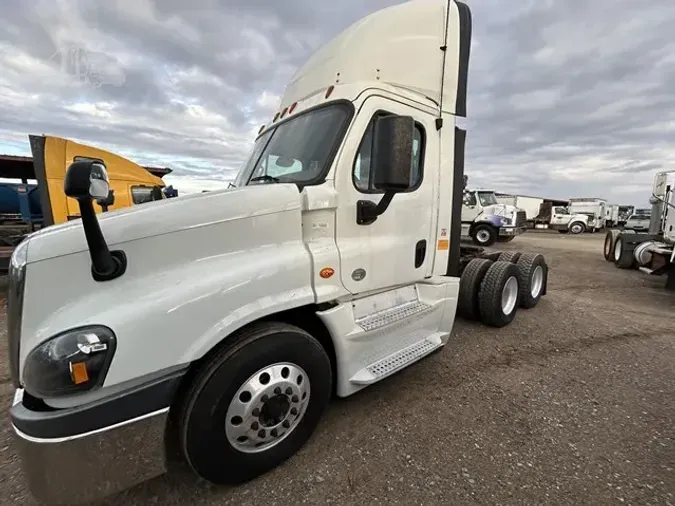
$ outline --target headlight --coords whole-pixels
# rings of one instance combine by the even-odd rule
[[[8,354],[11,378],[13,383],[16,388],[20,388],[19,373],[19,357],[20,335],[22,319],[26,264],[27,262],[28,240],[25,239],[17,245],[12,254],[9,265],[8,276],[8,293],[6,302],[8,350]]]
[[[28,354],[23,371],[23,382],[26,390],[32,395],[39,398],[63,396],[94,389],[102,385],[116,349],[116,339],[112,330],[103,326],[87,326],[68,331],[51,338],[39,345]]]

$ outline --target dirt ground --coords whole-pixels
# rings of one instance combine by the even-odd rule
[[[675,334],[673,324],[675,297],[663,291],[664,280],[617,269],[602,258],[602,233],[577,237],[530,231],[502,249],[544,252],[550,267],[549,293],[534,310],[520,311],[510,326],[497,330],[458,320],[447,348],[384,381],[344,400],[334,400],[314,437],[294,458],[261,478],[237,488],[212,487],[193,478],[187,471],[176,471],[104,501],[111,505],[191,505],[404,504],[537,504],[604,505],[608,504],[675,505]],[[7,420],[0,427],[0,504],[31,504],[11,441],[11,428]],[[9,407],[12,393],[7,373],[6,343],[1,339],[0,402]],[[0,322],[4,334],[4,309]]]

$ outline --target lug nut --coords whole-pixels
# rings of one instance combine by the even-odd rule
[[[258,417],[260,413],[260,409],[259,408],[255,408],[252,412],[252,415],[256,417]]]
[[[277,437],[278,434],[276,429],[272,429],[270,433],[272,437]]]
[[[292,400],[293,403],[297,403],[298,401],[299,400],[297,395],[293,395],[291,400]]]
[[[269,398],[266,394],[264,395],[263,395],[261,399],[263,401],[261,402],[266,402],[270,399]]]
[[[282,425],[283,425],[284,428],[289,428],[290,426],[290,422],[288,420],[284,420]]]
[[[296,408],[295,407],[291,409],[290,413],[295,416],[298,412]]]
[[[281,389],[280,387],[276,387],[274,390],[274,392],[276,395],[280,395],[281,393]]]
[[[265,438],[266,434],[265,430],[262,430],[262,429],[258,432],[258,436],[261,438]]]
[[[289,387],[287,387],[285,391],[286,395],[289,395],[289,397],[292,393],[292,389]]]
[[[251,429],[254,430],[258,430],[259,426],[258,422],[253,422],[251,425]]]

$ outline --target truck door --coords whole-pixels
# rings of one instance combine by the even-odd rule
[[[462,223],[470,223],[474,221],[482,211],[479,200],[477,199],[476,192],[470,191],[465,190],[463,194],[463,200],[461,218]]]
[[[337,166],[335,180],[339,195],[336,223],[336,243],[339,251],[341,279],[346,289],[353,293],[360,293],[413,283],[431,275],[436,244],[431,232],[436,230],[438,188],[435,183],[439,176],[439,135],[435,127],[433,115],[407,105],[378,97],[370,97],[363,103],[351,128]],[[357,224],[357,202],[361,200],[380,201],[383,194],[372,187],[370,164],[374,121],[378,116],[388,114],[413,116],[415,124],[412,188],[403,193],[396,194],[386,211],[369,225]]]
[[[566,208],[562,207],[555,207],[554,206],[550,224],[553,225],[567,225],[570,220],[570,213]]]

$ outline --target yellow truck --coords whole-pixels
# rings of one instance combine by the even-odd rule
[[[111,193],[108,198],[95,202],[94,207],[97,213],[113,210],[164,198],[177,196],[177,192],[171,187],[166,186],[162,177],[172,172],[170,168],[152,167],[143,167],[119,155],[98,148],[55,136],[29,135],[32,157],[5,155],[0,155],[0,177],[6,182],[0,182],[0,271],[6,270],[8,260],[15,246],[29,233],[42,227],[65,222],[80,217],[78,204],[75,200],[66,196],[63,190],[66,169],[74,160],[101,160],[107,167]],[[29,183],[32,179],[38,183]]]

